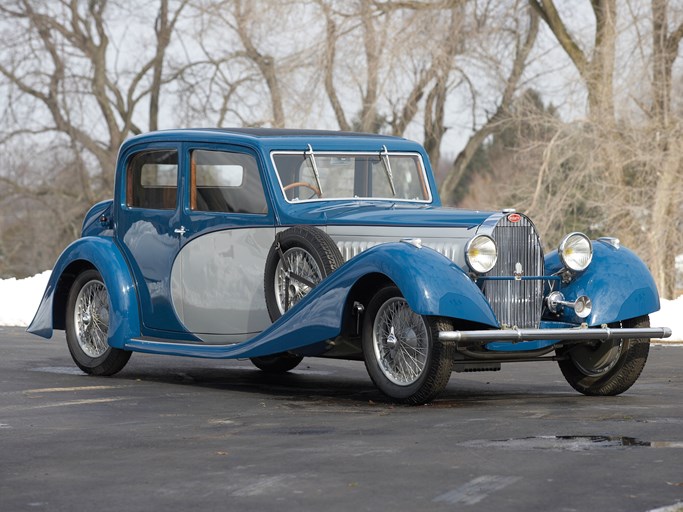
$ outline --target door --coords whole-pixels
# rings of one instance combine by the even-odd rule
[[[263,178],[256,153],[248,148],[214,144],[187,144],[184,149],[184,160],[190,163],[184,184],[182,222],[187,231],[181,237],[181,251],[173,267],[172,292],[175,309],[185,327],[201,339],[228,342],[240,342],[267,328],[271,323],[266,309],[263,284],[266,257],[275,237],[274,216],[266,198]]]
[[[120,192],[116,236],[129,262],[137,284],[143,327],[143,334],[163,337],[165,332],[175,332],[183,330],[174,311],[171,299],[171,269],[180,247],[181,223],[181,212],[179,197],[179,164],[180,146],[176,144],[155,144],[133,149],[126,155],[122,155],[124,170],[118,174],[121,180],[118,184]]]

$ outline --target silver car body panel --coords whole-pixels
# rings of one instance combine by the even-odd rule
[[[224,230],[213,232],[194,238],[182,248],[172,267],[171,286],[173,305],[178,317],[188,331],[207,342],[237,343],[248,339],[271,325],[265,302],[263,280],[266,258],[275,236],[275,227]]]

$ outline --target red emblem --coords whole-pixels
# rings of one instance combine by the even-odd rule
[[[516,223],[520,221],[521,219],[521,215],[516,213],[513,213],[507,216],[508,221],[512,223]]]

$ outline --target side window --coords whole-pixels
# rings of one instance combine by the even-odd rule
[[[178,153],[174,150],[156,150],[142,152],[135,155],[130,159],[127,166],[126,205],[130,207],[152,209],[175,209],[177,193],[178,159]]]
[[[251,155],[221,151],[193,150],[191,156],[191,171],[190,206],[192,210],[218,212],[260,214],[266,213],[267,207],[256,161]]]

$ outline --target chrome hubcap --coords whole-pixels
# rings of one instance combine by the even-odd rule
[[[427,327],[422,317],[412,311],[405,300],[400,297],[395,297],[382,304],[375,318],[373,326],[373,346],[375,355],[381,371],[392,383],[403,386],[410,385],[417,381],[424,372],[427,362],[429,348]]]
[[[300,301],[313,288],[301,281],[302,277],[307,282],[316,285],[322,280],[322,272],[312,255],[304,249],[295,247],[284,252],[283,256],[277,265],[275,275],[275,297],[281,315]]]
[[[75,305],[74,322],[77,340],[80,347],[86,355],[92,358],[96,358],[105,354],[109,347],[107,342],[109,322],[109,304],[107,291],[104,283],[98,280],[92,280],[85,284],[78,294]]]

